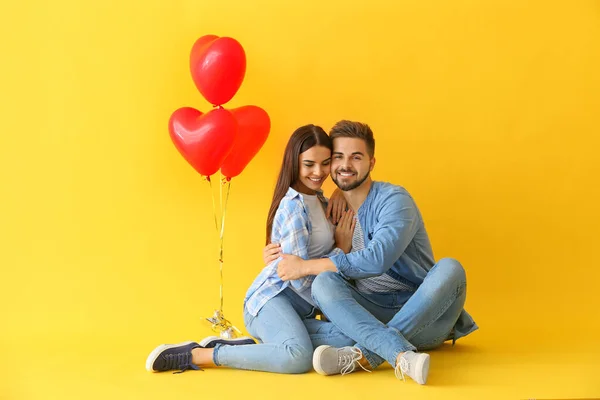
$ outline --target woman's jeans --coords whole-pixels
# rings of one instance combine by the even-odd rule
[[[354,345],[354,341],[342,333],[334,324],[314,319],[316,309],[290,289],[286,289],[267,302],[255,318],[244,310],[244,320],[248,332],[262,343],[254,345],[231,346],[219,344],[215,347],[213,358],[216,365],[240,369],[294,374],[307,372],[312,369],[312,356],[314,348],[323,344],[339,347]]]

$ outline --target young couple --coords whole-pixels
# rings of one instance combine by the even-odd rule
[[[410,194],[402,187],[372,180],[370,174],[375,164],[375,142],[368,124],[340,120],[328,135],[317,125],[302,126],[293,133],[287,145],[267,220],[267,245],[263,254],[267,265],[253,282],[244,299],[244,320],[247,331],[261,342],[257,345],[251,338],[225,339],[210,337],[202,341],[159,346],[147,357],[146,368],[150,371],[183,370],[217,366],[282,373],[304,373],[313,368],[322,375],[344,374],[376,368],[386,360],[395,368],[396,376],[402,379],[407,375],[420,384],[425,384],[429,369],[430,356],[422,351],[438,347],[446,340],[455,340],[477,330],[477,325],[463,308],[466,296],[466,273],[458,261],[448,258],[435,261],[421,214]],[[336,228],[327,216],[331,210],[320,189],[329,174],[343,194],[348,210],[332,219],[339,220]],[[319,311],[327,318],[322,320],[314,318]]]

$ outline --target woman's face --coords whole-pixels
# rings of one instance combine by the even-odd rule
[[[299,176],[297,181],[296,190],[305,194],[315,194],[316,190],[320,189],[323,183],[330,173],[331,152],[327,147],[321,146],[314,146],[299,155]]]

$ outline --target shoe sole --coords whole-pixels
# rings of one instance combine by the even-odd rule
[[[422,373],[415,377],[418,384],[424,385],[427,380],[430,361],[430,357],[429,354],[420,353],[415,366],[416,371],[421,371]]]
[[[217,336],[211,336],[206,338],[199,342],[199,345],[204,348],[212,342],[221,340],[226,341],[230,343],[230,345],[245,345],[256,344],[256,343],[252,338],[248,337],[243,337],[232,339],[224,339]]]
[[[326,350],[332,346],[324,345],[320,345],[322,346],[317,347],[314,352],[313,355],[313,367],[315,371],[319,374],[327,376],[329,375],[323,370],[320,367],[317,363],[317,361],[320,357],[322,353]]]
[[[180,346],[188,345],[195,342],[191,341],[181,342],[183,343],[173,344],[163,344],[154,349],[150,354],[147,359],[146,364],[146,370],[150,372],[158,372],[160,371],[153,370],[152,366],[159,355],[164,351],[168,349]]]

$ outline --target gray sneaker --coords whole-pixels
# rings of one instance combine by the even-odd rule
[[[325,345],[323,345],[316,348],[313,355],[313,366],[316,372],[322,375],[331,375],[340,374],[344,375],[353,372],[359,367],[366,371],[371,372],[362,366],[359,361],[363,357],[361,350],[355,347],[347,346],[348,347],[337,348]]]
[[[426,382],[428,375],[430,360],[429,354],[423,353],[416,353],[412,351],[407,351],[401,356],[400,361],[395,368],[395,373],[397,378],[404,380],[404,375],[407,375],[419,384],[424,385]]]

